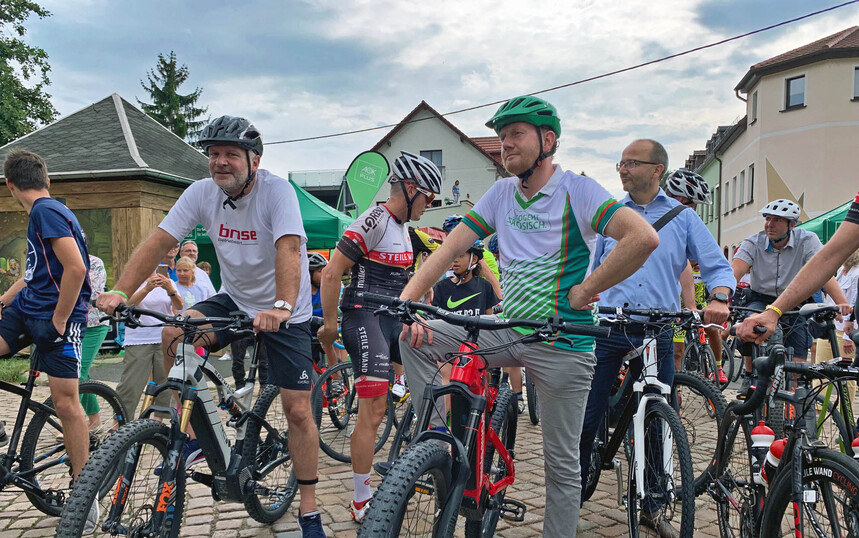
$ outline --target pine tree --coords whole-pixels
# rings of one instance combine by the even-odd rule
[[[43,49],[28,45],[21,40],[27,31],[23,23],[32,13],[41,18],[51,16],[49,12],[34,2],[26,0],[0,0],[0,97],[0,146],[20,137],[53,120],[58,113],[49,100],[50,96],[43,89],[51,83],[47,75],[50,69],[47,53]]]
[[[202,128],[207,124],[208,120],[198,120],[202,115],[206,114],[208,107],[198,108],[197,104],[202,92],[202,88],[198,87],[194,92],[184,95],[178,93],[178,89],[189,77],[188,67],[184,65],[178,66],[175,51],[170,51],[168,58],[159,52],[157,65],[154,70],[150,70],[147,74],[148,83],[141,80],[141,85],[149,94],[152,100],[152,104],[137,100],[144,112],[178,136],[192,143],[196,141]]]

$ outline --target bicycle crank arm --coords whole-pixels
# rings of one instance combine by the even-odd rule
[[[508,521],[516,522],[520,522],[524,521],[525,513],[527,508],[524,503],[510,499],[505,499],[499,508],[500,514],[499,512],[500,517]]]
[[[617,498],[618,506],[620,507],[624,506],[623,486],[622,463],[619,459],[615,459],[611,462],[616,472],[617,484]]]

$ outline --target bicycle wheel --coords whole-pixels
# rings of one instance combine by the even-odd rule
[[[62,428],[58,417],[38,410],[28,425],[22,438],[19,470],[23,473],[42,466],[47,466],[29,478],[48,494],[46,498],[34,493],[25,493],[35,507],[46,514],[58,517],[62,511],[64,500],[70,494],[70,477],[71,467],[65,447]],[[116,431],[111,427],[116,423],[119,427],[126,423],[127,417],[125,407],[114,390],[105,384],[93,381],[84,381],[79,384],[79,393],[86,398],[86,413],[89,426],[89,450],[90,454],[96,451],[110,434]],[[48,398],[43,404],[53,408],[52,399]]]
[[[441,521],[441,516],[451,488],[451,457],[446,446],[431,442],[421,442],[410,447],[394,464],[383,480],[375,494],[365,517],[358,532],[358,537],[395,537],[452,536],[456,520]]]
[[[279,387],[267,384],[253,407],[253,415],[264,418],[269,427],[257,420],[249,420],[243,447],[243,460],[251,469],[252,477],[256,482],[255,491],[246,498],[244,504],[249,515],[258,522],[271,523],[280,518],[290,506],[297,492],[297,481],[292,466],[288,444],[288,427],[281,400]]]
[[[722,368],[728,381],[724,384],[720,383],[720,388],[723,392],[727,388],[731,381],[734,377],[735,373],[735,367],[736,365],[734,360],[727,358],[728,356],[725,350],[725,346],[724,341],[722,349],[720,356],[722,361]]]
[[[751,453],[751,439],[744,417],[738,417],[731,412],[731,404],[718,433],[719,440],[715,469],[715,479],[707,490],[716,502],[717,517],[721,538],[751,538],[757,536],[758,516],[757,501],[762,498],[764,488],[754,482],[750,463]]]
[[[628,525],[631,538],[637,538],[640,533],[639,527],[656,526],[668,524],[674,527],[681,537],[692,537],[694,530],[694,481],[687,437],[677,413],[663,400],[648,402],[644,419],[644,439],[634,439],[634,443],[641,442],[645,450],[645,462],[632,462],[629,468],[629,488],[627,492]],[[638,487],[635,470],[637,465],[644,465],[644,482],[641,486],[642,496],[638,496]],[[670,461],[663,460],[667,449],[671,451]]]
[[[702,373],[704,366],[702,363],[702,358],[700,355],[700,351],[694,340],[690,341],[688,337],[683,355],[681,365],[682,363],[683,371],[697,373]]]
[[[311,397],[316,414],[322,407],[318,402],[327,401],[328,414],[323,412],[314,417],[318,424],[320,447],[329,456],[340,462],[351,463],[351,456],[349,455],[351,436],[357,417],[359,402],[354,386],[354,371],[351,362],[344,362],[326,370],[315,385]],[[392,395],[388,390],[387,397],[387,411],[376,433],[375,453],[381,449],[389,436],[392,426],[392,416],[394,407]],[[341,381],[343,385],[342,392],[329,390],[329,385],[334,386],[333,381]]]
[[[674,386],[676,390],[676,404],[677,412],[686,431],[695,479],[695,495],[700,495],[705,491],[710,479],[708,471],[714,456],[718,438],[717,434],[727,403],[724,397],[714,383],[699,376],[683,372],[676,372],[674,379]]]
[[[728,377],[733,381],[736,382],[740,379],[741,374],[744,369],[744,361],[741,353],[738,348],[738,340],[734,336],[729,336],[723,343],[722,355],[723,363],[724,364],[726,360],[731,362],[733,371],[733,375]]]
[[[109,437],[101,447],[91,455],[66,502],[55,536],[59,538],[81,537],[92,503],[99,502],[100,516],[94,535],[113,536],[119,533],[131,536],[156,536],[164,538],[178,537],[184,507],[185,487],[185,472],[178,473],[172,491],[174,496],[169,505],[162,504],[163,492],[169,492],[168,486],[162,487],[155,468],[166,461],[170,431],[169,426],[150,419],[141,419],[123,426]],[[161,528],[157,533],[151,528],[152,516],[158,511],[165,511],[165,518]],[[122,498],[114,497],[119,491]],[[112,515],[111,510],[120,512]]]
[[[517,429],[518,415],[518,405],[516,397],[512,391],[506,389],[499,392],[495,404],[490,426],[498,435],[502,443],[512,457],[514,448]],[[501,506],[504,500],[506,492],[505,487],[483,503],[486,508],[482,519],[467,519],[465,525],[465,538],[486,538],[494,536],[499,519]],[[484,462],[484,472],[488,474],[492,482],[497,482],[509,475],[510,471],[492,444],[487,444]]]
[[[859,480],[859,464],[844,454],[828,449],[816,449],[810,455],[812,461],[804,461],[802,470],[803,500],[800,504],[804,526],[803,536],[859,536]],[[793,502],[792,477],[790,472],[779,472],[771,486],[764,508],[760,536],[775,537],[801,535],[795,529],[799,514],[795,512],[797,505]]]
[[[538,425],[540,421],[540,417],[539,412],[540,412],[538,396],[533,380],[525,373],[525,386],[529,415],[532,425]]]

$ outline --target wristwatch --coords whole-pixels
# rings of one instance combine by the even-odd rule
[[[718,292],[710,295],[707,301],[718,301],[728,305],[729,302],[729,296],[725,293]]]
[[[274,303],[273,308],[279,310],[285,310],[291,313],[293,312],[293,306],[285,300],[278,300]]]

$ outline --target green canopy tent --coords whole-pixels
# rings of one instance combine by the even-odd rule
[[[334,248],[345,230],[355,219],[329,206],[290,180],[298,198],[300,211],[308,240],[306,249],[329,249]],[[208,261],[212,266],[211,278],[215,288],[219,289],[221,284],[219,272],[219,266],[212,242],[202,225],[198,225],[185,239],[194,241],[198,244],[199,250],[198,261]]]
[[[805,229],[813,232],[817,234],[822,243],[826,243],[834,234],[837,229],[843,221],[852,202],[852,201],[846,203],[816,217],[798,225],[797,228]]]

